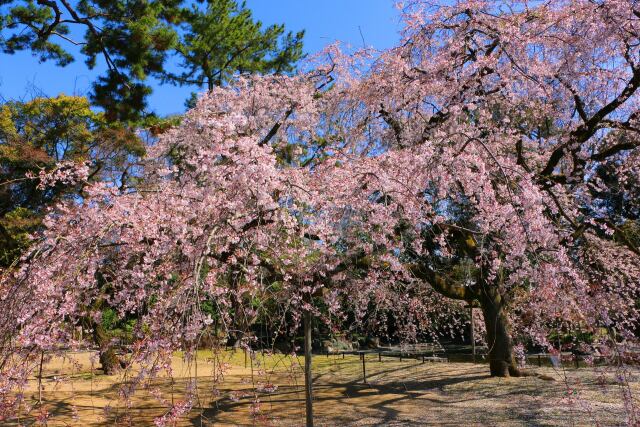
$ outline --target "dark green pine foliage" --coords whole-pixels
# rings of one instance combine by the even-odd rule
[[[20,51],[30,51],[42,61],[53,61],[60,66],[65,66],[82,54],[89,69],[106,64],[106,71],[94,82],[91,97],[93,104],[104,109],[107,121],[135,123],[147,116],[147,97],[152,92],[146,80],[151,76],[175,84],[191,84],[209,88],[222,84],[237,72],[258,73],[287,72],[292,70],[296,61],[302,57],[302,33],[286,33],[283,25],[274,25],[263,29],[260,21],[255,21],[243,2],[239,4],[234,0],[213,0],[192,2],[176,0],[0,0],[0,51],[10,54]],[[169,73],[167,63],[175,54],[178,59],[177,69],[172,65]]]
[[[250,10],[246,8],[245,2],[239,3],[233,0],[210,0],[201,4],[194,4],[191,8],[184,11],[183,32],[177,51],[181,59],[181,71],[177,73],[167,73],[164,79],[179,85],[196,85],[210,89],[221,85],[235,73],[280,73],[292,71],[294,63],[303,56],[302,45],[303,31],[294,34],[291,32],[285,33],[284,25],[273,25],[263,29],[261,21],[254,21]]]

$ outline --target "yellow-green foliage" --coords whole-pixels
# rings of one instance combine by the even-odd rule
[[[52,98],[36,98],[28,102],[11,102],[3,105],[0,109],[0,160],[11,162],[18,162],[30,159],[41,162],[66,160],[75,161],[83,161],[100,154],[104,156],[106,152],[123,151],[137,155],[144,154],[144,146],[134,132],[122,126],[107,124],[103,114],[92,110],[88,99],[84,97],[62,95]]]
[[[53,169],[58,162],[88,163],[92,169],[91,173],[92,179],[120,180],[131,163],[144,154],[145,146],[135,130],[126,126],[107,122],[103,113],[92,110],[87,97],[61,95],[51,98],[36,98],[27,102],[10,102],[0,105],[0,266],[10,265],[28,246],[30,233],[36,231],[45,208],[65,194],[74,194],[75,189],[62,187],[42,189],[37,188],[37,180],[27,178],[28,174],[38,175],[40,171]]]

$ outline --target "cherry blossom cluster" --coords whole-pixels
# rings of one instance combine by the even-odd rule
[[[31,172],[26,173],[26,177],[30,179],[37,179],[39,182],[37,188],[40,190],[44,190],[45,188],[57,185],[74,185],[86,181],[89,175],[89,168],[87,164],[81,164],[79,165],[72,161],[64,161],[56,164],[56,165],[51,171],[41,170],[37,176]]]

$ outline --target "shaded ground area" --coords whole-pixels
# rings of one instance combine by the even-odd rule
[[[315,412],[317,425],[530,425],[534,426],[577,425],[620,425],[625,423],[624,392],[630,390],[635,398],[640,390],[636,370],[627,389],[613,373],[607,374],[591,369],[568,369],[536,368],[538,372],[554,377],[557,381],[546,381],[536,377],[502,379],[489,377],[487,365],[464,363],[432,363],[413,360],[384,359],[379,363],[377,355],[366,358],[367,384],[362,381],[362,361],[356,356],[316,356],[314,360],[315,388]],[[280,355],[257,355],[246,359],[242,352],[226,352],[215,359],[209,352],[200,352],[196,363],[187,363],[178,357],[174,357],[172,378],[165,375],[143,385],[127,403],[122,397],[135,371],[118,376],[106,376],[93,369],[89,352],[73,354],[73,360],[55,359],[46,364],[43,373],[42,408],[38,404],[38,379],[30,380],[27,400],[34,406],[29,413],[7,425],[37,425],[36,415],[47,419],[47,425],[153,425],[153,420],[170,412],[172,405],[180,405],[187,389],[194,390],[193,409],[176,424],[189,426],[256,425],[302,425],[304,421],[304,392],[300,367],[303,360]]]

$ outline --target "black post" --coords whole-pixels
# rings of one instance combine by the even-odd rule
[[[473,363],[476,363],[476,348],[475,344],[474,327],[473,306],[471,305],[469,306],[470,312],[470,336],[472,347]]]
[[[363,375],[363,380],[364,384],[367,384],[366,373],[365,356],[364,352],[363,354],[362,352],[362,357]]]
[[[44,351],[42,351],[39,365],[38,382],[38,403],[41,408],[42,404],[42,390],[43,392],[42,381],[43,362],[44,356]]]
[[[306,427],[313,427],[313,420],[312,383],[313,379],[312,378],[312,334],[311,315],[310,311],[305,311],[304,316],[304,341],[305,363],[305,394],[306,416]]]

